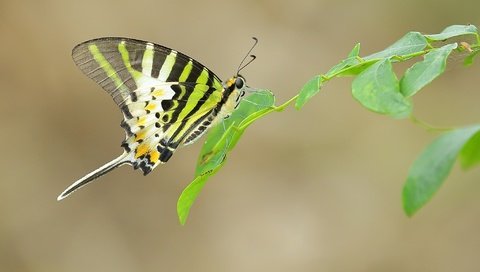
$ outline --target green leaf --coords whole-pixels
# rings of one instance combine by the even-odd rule
[[[423,35],[418,32],[409,32],[399,40],[384,50],[381,51],[368,56],[364,57],[365,60],[380,59],[388,58],[416,53],[424,49],[428,44],[426,39]]]
[[[425,148],[421,154],[415,161],[411,167],[405,184],[403,190],[403,202],[404,210],[408,216],[411,216],[430,200],[433,195],[439,188],[451,170],[456,158],[464,145],[472,136],[480,130],[480,125],[476,125],[451,131],[442,135],[433,141],[430,145]]]
[[[181,226],[185,224],[192,206],[197,197],[204,186],[207,180],[217,172],[223,165],[224,161],[223,161],[209,172],[199,175],[184,189],[177,202],[177,212]]]
[[[478,54],[480,51],[480,49],[477,49],[475,50],[468,55],[464,60],[464,64],[465,66],[469,66],[472,65],[475,58]]]
[[[329,77],[336,76],[339,72],[348,67],[350,67],[359,63],[358,56],[359,58],[360,47],[360,43],[357,43],[353,49],[350,52],[347,57],[347,59],[342,60],[342,61],[330,69],[324,76]]]
[[[251,122],[258,118],[260,114],[266,110],[269,110],[274,104],[275,100],[274,96],[270,91],[264,90],[259,90],[244,98],[237,109],[232,113],[230,117],[224,120],[213,128],[211,128],[206,137],[206,140],[200,153],[195,172],[197,176],[212,170],[222,163],[228,151],[234,147],[246,128],[244,127],[245,121]]]
[[[378,61],[364,61],[362,62],[358,61],[358,63],[354,65],[349,66],[345,68],[339,73],[336,75],[337,77],[346,76],[356,76],[368,68],[372,65]]]
[[[197,161],[197,165],[195,171],[195,175],[196,177],[212,171],[220,165],[225,159],[226,155],[228,151],[228,145],[234,134],[232,131],[235,130],[234,122],[230,122],[224,121],[224,122],[212,128],[210,132],[207,134],[207,138],[201,150],[200,155]]]
[[[239,106],[231,115],[231,116],[212,128],[207,135],[206,141],[201,150],[197,164],[194,180],[186,187],[180,196],[177,203],[177,211],[181,225],[185,224],[187,218],[191,207],[207,180],[221,169],[226,160],[227,154],[236,144],[248,126],[267,112],[273,108],[275,99],[272,93],[266,90],[258,90],[243,99]]]
[[[437,34],[428,35],[424,35],[426,38],[432,41],[442,41],[450,38],[459,36],[464,35],[478,35],[477,30],[477,28],[473,25],[453,25],[444,29],[441,33]]]
[[[339,63],[333,67],[326,73],[324,77],[328,79],[328,80],[333,77],[351,76],[355,76],[362,72],[377,61],[366,61],[359,57],[360,47],[360,43],[357,43],[355,47],[352,49],[347,58],[343,60]],[[324,78],[323,82],[327,81]]]
[[[455,49],[457,46],[456,42],[452,44],[448,44],[440,48],[433,49],[426,55],[424,60],[416,63],[406,71],[403,77],[400,82],[400,89],[402,93],[405,97],[409,97],[413,95],[436,78],[445,71],[446,62],[448,57],[454,48]]]
[[[399,118],[405,117],[409,115],[412,107],[410,101],[405,98],[399,91],[399,83],[392,69],[392,65],[390,59],[385,59],[374,64],[358,75],[352,84],[352,94],[364,107],[375,112],[388,115]]]
[[[465,144],[460,153],[460,159],[461,165],[463,169],[468,169],[480,163],[480,134],[478,131],[476,134],[472,136],[466,144]]]
[[[317,75],[308,81],[302,88],[297,99],[296,100],[295,106],[297,110],[301,109],[311,98],[319,92],[322,86],[323,80],[323,79],[321,75]]]
[[[360,52],[360,43],[357,43],[354,47],[349,53],[347,57],[347,59],[350,59],[358,57]]]

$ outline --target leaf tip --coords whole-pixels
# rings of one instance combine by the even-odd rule
[[[184,226],[188,217],[189,211],[188,207],[186,210],[185,207],[184,198],[181,196],[180,196],[177,202],[177,214],[179,221],[179,223],[183,226]]]
[[[295,102],[295,109],[297,110],[301,110],[301,109],[305,104],[306,101],[298,99]]]
[[[402,198],[403,210],[407,217],[411,218],[416,212],[417,210],[418,212],[419,207],[415,207],[415,206],[410,196],[409,191],[405,185],[402,192]]]

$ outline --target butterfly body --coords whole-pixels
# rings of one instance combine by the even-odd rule
[[[238,74],[223,82],[212,72],[195,60],[175,50],[149,42],[125,38],[101,38],[84,42],[76,46],[71,53],[74,61],[81,70],[109,93],[124,115],[120,126],[125,130],[126,137],[122,144],[124,151],[122,155],[80,179],[67,188],[57,199],[61,200],[74,191],[102,175],[124,164],[132,165],[136,169],[141,169],[145,175],[149,173],[157,166],[168,161],[179,146],[193,143],[211,127],[231,114],[239,104],[247,89],[244,78]]]

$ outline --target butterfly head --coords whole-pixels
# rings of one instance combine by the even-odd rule
[[[227,89],[231,91],[232,92],[235,90],[241,90],[247,87],[245,78],[242,76],[237,74],[228,80],[226,84]]]
[[[244,77],[240,75],[236,75],[227,80],[227,81],[225,85],[225,90],[229,97],[229,99],[233,99],[236,103],[237,105],[240,101],[240,98],[244,96],[246,91],[248,88],[247,84],[246,86],[246,81]]]
[[[223,82],[223,96],[220,108],[219,107],[220,113],[219,112],[220,119],[228,118],[233,111],[238,107],[248,88],[244,77],[240,75],[236,75]]]

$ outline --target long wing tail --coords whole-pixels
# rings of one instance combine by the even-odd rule
[[[93,181],[99,177],[103,175],[124,164],[132,164],[127,158],[128,153],[124,152],[123,154],[118,157],[86,175],[75,182],[71,185],[63,192],[57,197],[58,202],[59,201],[65,198],[78,189]]]

